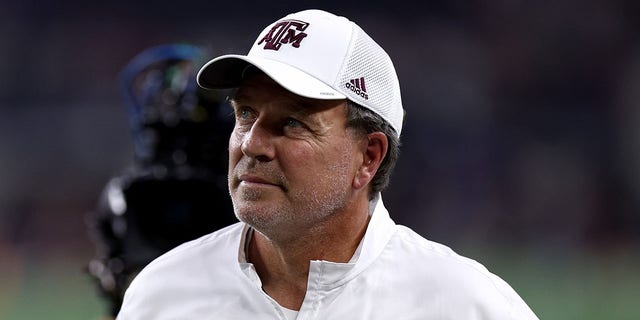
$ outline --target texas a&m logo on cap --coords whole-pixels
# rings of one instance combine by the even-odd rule
[[[271,29],[258,43],[258,45],[265,43],[264,49],[279,50],[282,44],[291,44],[294,48],[299,48],[301,41],[308,35],[303,32],[309,25],[309,23],[298,20],[283,20],[273,25]]]

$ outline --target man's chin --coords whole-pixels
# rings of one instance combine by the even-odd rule
[[[240,211],[235,214],[239,220],[247,224],[262,233],[270,233],[269,230],[277,229],[281,227],[280,225],[282,221],[281,217],[269,212],[251,211]]]
[[[256,221],[264,221],[273,219],[277,214],[278,210],[270,206],[266,203],[259,201],[242,201],[238,202],[234,202],[234,210],[236,215],[240,220],[245,222]]]
[[[260,184],[242,184],[236,188],[233,193],[232,198],[240,201],[249,202],[272,201],[276,201],[276,198],[282,195],[282,191],[279,187],[274,185]]]

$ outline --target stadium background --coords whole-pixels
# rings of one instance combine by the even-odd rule
[[[396,221],[481,262],[510,282],[542,319],[638,319],[640,199],[640,5],[634,1],[475,1],[447,0],[416,2],[272,1],[111,1],[99,4],[83,1],[1,1],[0,9],[0,319],[98,319],[105,311],[88,276],[82,270],[95,251],[86,231],[86,214],[94,208],[104,183],[131,163],[132,149],[125,111],[116,92],[115,74],[136,54],[153,45],[182,42],[205,46],[213,55],[246,51],[260,29],[288,12],[317,7],[351,17],[372,35],[393,57],[400,80],[407,114],[401,159],[385,200]]]

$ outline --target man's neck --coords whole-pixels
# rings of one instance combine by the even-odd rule
[[[355,212],[345,213],[337,216],[323,225],[315,226],[301,234],[293,240],[283,241],[276,241],[255,230],[248,247],[247,258],[254,265],[263,285],[263,290],[283,307],[294,310],[299,310],[306,293],[310,261],[315,260],[321,260],[342,263],[348,262],[352,257],[366,231],[369,219],[368,205],[360,208]]]

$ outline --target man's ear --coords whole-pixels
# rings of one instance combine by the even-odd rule
[[[388,140],[386,135],[381,132],[374,132],[366,135],[365,139],[363,139],[363,160],[353,182],[353,188],[360,189],[368,185],[368,183],[372,180],[386,155],[388,147]]]

